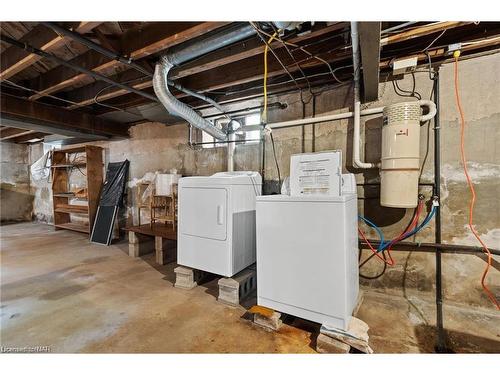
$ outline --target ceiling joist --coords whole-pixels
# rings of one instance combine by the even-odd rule
[[[32,65],[42,58],[36,54],[32,54],[26,51],[13,46],[3,53],[1,61],[0,76],[0,80],[8,79],[18,73]],[[62,47],[68,40],[68,39],[55,33],[51,30],[41,25],[38,25],[20,40],[23,42],[28,42],[35,47],[46,52],[54,51]],[[82,34],[88,33],[103,22],[81,22],[75,27],[75,32]]]
[[[227,22],[181,23],[175,22],[164,26],[160,29],[157,24],[151,24],[142,29],[132,30],[124,33],[118,43],[121,47],[121,54],[135,60],[154,54],[167,48],[216,29],[227,24]],[[74,85],[87,81],[94,81],[89,76],[64,66],[59,66],[40,76],[29,85],[40,93],[30,96],[29,100],[36,100],[46,95],[52,94]],[[69,61],[72,65],[81,66],[85,68],[104,75],[112,75],[122,64],[116,60],[111,60],[94,51],[91,50]]]

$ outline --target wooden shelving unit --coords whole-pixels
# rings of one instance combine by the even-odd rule
[[[53,151],[52,168],[52,188],[54,220],[54,226],[56,230],[63,229],[71,230],[86,233],[90,233],[90,228],[92,228],[98,206],[100,190],[103,182],[103,169],[102,148],[96,146],[87,145],[59,150]],[[69,190],[70,182],[70,175],[74,169],[80,170],[85,176],[87,193],[85,197],[77,196]],[[72,222],[72,215],[76,214],[88,218],[88,222],[86,224],[79,222]],[[86,204],[73,204],[69,201],[76,199]]]

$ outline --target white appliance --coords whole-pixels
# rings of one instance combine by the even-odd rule
[[[412,208],[418,205],[418,185],[420,166],[420,124],[422,116],[422,109],[419,102],[404,102],[384,107],[384,122],[382,128],[382,153],[380,175],[381,188],[380,193],[380,202],[381,206],[397,208]]]
[[[354,193],[341,196],[293,196],[279,195],[261,196],[257,198],[257,282],[258,305],[263,306],[319,323],[346,330],[357,301],[359,285],[358,268],[357,197]]]
[[[353,174],[341,174],[341,155],[339,150],[327,153],[307,154],[301,157],[293,155],[292,160],[290,183],[290,195],[259,196],[256,203],[257,239],[257,285],[258,305],[270,308],[328,326],[346,330],[357,302],[359,287],[358,260],[358,229],[356,182]],[[303,176],[320,176],[306,183],[311,189],[305,195],[303,189],[293,189],[302,183]]]
[[[262,178],[258,172],[223,172],[205,177],[186,177],[180,178],[178,188],[179,194],[178,217],[178,264],[228,277],[232,276],[256,261],[255,242],[255,207],[256,197],[261,194],[262,186]]]

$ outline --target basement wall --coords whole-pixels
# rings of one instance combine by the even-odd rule
[[[1,185],[0,198],[0,220],[2,223],[23,221],[30,221],[33,205],[33,196],[30,191],[29,160],[29,146],[22,144],[18,144],[6,142],[0,143],[1,156],[0,161],[0,181]]]
[[[475,212],[475,226],[487,244],[493,248],[500,248],[500,68],[500,53],[460,62],[460,90],[467,123],[466,138],[466,149],[470,172],[474,180],[478,197]],[[136,202],[136,184],[147,172],[166,171],[175,168],[184,175],[209,175],[226,169],[226,147],[194,150],[187,145],[188,129],[186,124],[167,126],[157,123],[147,123],[131,127],[130,139],[116,142],[95,142],[106,149],[106,161],[131,160],[127,209],[122,218],[128,223],[137,223]],[[466,225],[467,221],[469,195],[460,161],[459,116],[455,105],[452,63],[441,66],[441,104],[442,212],[443,242],[453,244],[478,245]],[[289,175],[290,154],[337,149],[343,151],[344,171],[355,173],[358,184],[379,182],[378,170],[356,170],[352,168],[352,119],[273,131],[281,178]],[[361,268],[360,273],[371,278],[360,278],[363,285],[386,292],[405,296],[411,300],[416,295],[423,295],[432,301],[435,290],[435,254],[412,252],[394,252],[395,266],[385,269],[382,262],[374,258]],[[488,308],[492,306],[482,291],[480,278],[486,263],[479,256],[444,254],[443,259],[444,298],[448,304],[468,304]],[[377,186],[359,186],[359,212],[379,225],[387,237],[394,237],[403,230],[412,216],[411,210],[384,208],[379,205],[379,190]],[[270,96],[269,103],[278,102],[287,103],[288,107],[283,110],[273,108],[268,111],[269,122],[283,121],[312,116],[313,102],[305,92],[303,105],[298,94]],[[347,84],[324,92],[315,99],[316,116],[347,111],[352,107],[352,85]],[[362,154],[365,161],[378,161],[380,157],[381,131],[382,119],[380,115],[362,118],[363,140]],[[236,145],[236,170],[261,170],[261,144]],[[433,123],[421,127],[421,153],[423,161],[428,146],[428,155],[422,172],[422,182],[433,182]],[[277,190],[277,172],[270,141],[266,137],[264,174],[266,194]],[[390,82],[381,82],[380,87],[380,100],[367,106],[375,107],[408,100],[396,95]],[[416,89],[425,100],[431,97],[432,85],[427,72],[416,72]],[[492,291],[500,298],[500,275],[497,257],[487,280]],[[39,218],[49,218],[52,214],[41,193],[37,190],[34,214]],[[434,220],[413,241],[434,242]],[[246,108],[261,104],[261,98],[234,105],[231,109]],[[412,88],[411,76],[407,76],[399,85],[406,89]],[[421,192],[429,199],[432,194],[431,187],[422,187]],[[362,226],[370,238],[377,238],[376,233]],[[369,250],[362,250],[362,260],[369,256]],[[415,319],[420,319],[417,307]]]

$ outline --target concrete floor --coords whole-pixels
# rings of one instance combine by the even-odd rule
[[[216,302],[217,280],[213,279],[190,291],[173,288],[175,263],[162,267],[155,264],[153,254],[137,259],[127,256],[128,244],[123,242],[107,247],[89,244],[85,235],[68,231],[54,231],[52,226],[30,223],[1,226],[1,323],[0,340],[3,347],[49,346],[52,352],[121,352],[179,353],[192,352],[314,353],[318,325],[298,319],[286,318],[284,328],[278,333],[267,332],[252,324],[244,307],[233,308]],[[434,305],[431,296],[411,296],[405,299],[396,292],[392,295],[365,289],[364,300],[357,315],[370,326],[370,343],[376,353],[411,352],[432,352],[434,343]],[[459,305],[444,308],[450,348],[457,352],[500,352],[500,315],[491,310],[472,310]],[[244,305],[249,306],[256,300],[248,300]]]

